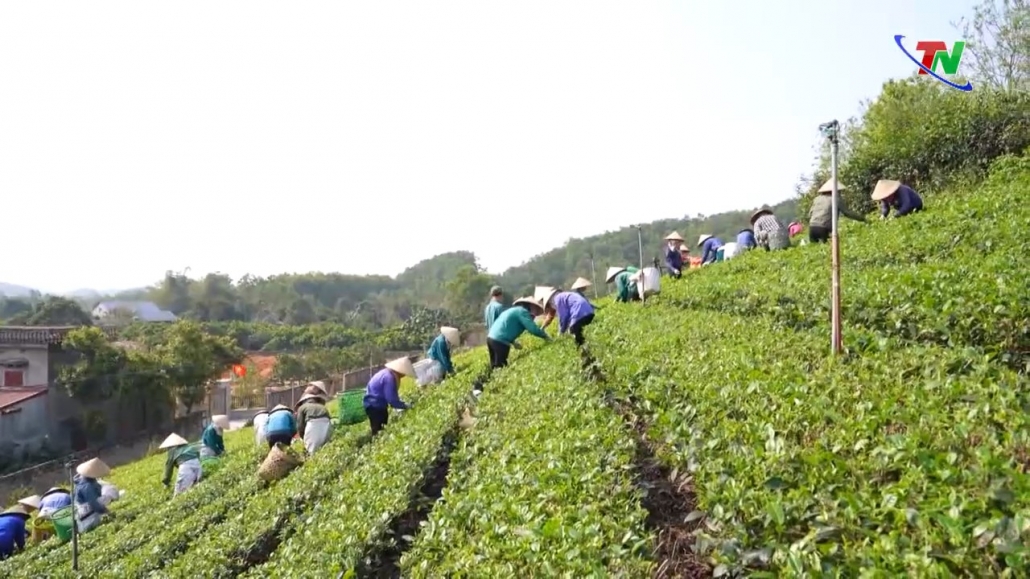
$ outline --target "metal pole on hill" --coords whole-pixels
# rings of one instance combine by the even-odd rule
[[[71,505],[72,513],[72,571],[78,571],[78,541],[77,518],[75,499],[74,485],[73,464],[70,462],[65,465],[67,470],[67,474],[72,487],[72,503]]]
[[[639,251],[640,269],[643,270],[644,268],[643,248],[642,239],[642,228],[639,226],[637,226],[638,232],[638,241]]]
[[[598,298],[598,293],[596,281],[596,273],[593,253],[590,251],[589,255],[591,267],[591,282],[595,299],[595,302]]]
[[[832,256],[831,271],[831,350],[834,355],[840,355],[842,348],[842,335],[840,307],[841,303],[840,258],[840,251],[838,225],[839,219],[838,213],[839,197],[838,174],[838,146],[839,124],[836,119],[820,126],[821,133],[830,141],[831,149],[831,177],[832,187],[831,210],[831,252]]]

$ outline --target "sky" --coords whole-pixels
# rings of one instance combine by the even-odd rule
[[[166,270],[260,275],[314,271],[394,275],[419,261],[447,251],[472,250],[489,271],[498,273],[573,239],[657,219],[747,209],[787,199],[815,159],[819,123],[854,116],[885,80],[910,75],[915,68],[893,43],[895,33],[911,40],[962,40],[951,23],[972,13],[973,0],[928,0],[672,2],[664,1],[473,1],[279,2],[226,0],[218,2],[4,2],[0,11],[0,280],[54,292],[137,287],[157,282]]]

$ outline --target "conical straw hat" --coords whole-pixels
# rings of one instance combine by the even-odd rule
[[[460,332],[457,328],[444,326],[445,327],[441,327],[441,333],[445,338],[448,343],[453,346],[459,345],[460,341]]]
[[[773,215],[771,208],[766,207],[762,207],[754,212],[750,217],[750,223],[754,224],[758,217],[764,214],[768,214]]]
[[[94,458],[81,464],[76,467],[76,472],[83,477],[97,479],[109,475],[111,471],[109,467],[102,461],[98,458]]]
[[[890,180],[879,180],[877,183],[871,196],[872,200],[877,201],[885,199],[896,192],[901,185],[900,181]]]
[[[319,380],[310,382],[305,390],[305,393],[316,393],[327,394],[327,393],[324,381]]]
[[[321,400],[322,398],[319,394],[315,394],[306,393],[299,398],[296,403],[296,406],[299,406],[305,402],[312,399],[317,399]]]
[[[531,311],[535,316],[542,312],[543,308],[539,302],[539,300],[537,300],[532,297],[527,296],[525,297],[519,298],[513,301],[513,305],[520,304],[526,304],[531,306]]]
[[[817,194],[832,193],[833,179],[831,178],[822,185],[817,192]],[[843,184],[838,181],[838,192],[846,189]]]
[[[42,497],[45,497],[51,494],[58,493],[65,493],[70,494],[68,490],[60,487],[53,487],[49,489],[44,493],[43,493]]]
[[[176,434],[172,433],[163,441],[159,447],[159,449],[165,449],[169,448],[176,447],[188,444],[188,441]]]
[[[533,300],[540,301],[549,294],[554,288],[550,286],[536,286],[533,296]]]
[[[228,430],[230,426],[230,421],[228,415],[214,415],[211,419],[213,424],[220,428],[224,430]]]
[[[542,299],[538,300],[544,307],[547,307],[553,297],[559,293],[558,289],[552,288]]]
[[[681,242],[685,240],[678,234],[679,233],[674,231],[664,238],[667,241],[677,241]]]
[[[26,518],[30,518],[30,515],[24,506],[19,504],[11,507],[3,511],[0,515],[15,515],[22,516]]]
[[[609,267],[606,273],[606,283],[611,283],[614,278],[620,273],[627,268],[623,267],[611,266],[613,267]]]
[[[709,234],[704,234],[699,236],[699,239],[697,245],[700,246],[708,239],[712,238],[713,236]]]
[[[40,505],[41,499],[40,495],[32,495],[18,501],[19,504],[29,509],[38,509]]]
[[[580,277],[572,284],[571,289],[574,290],[590,287],[593,283],[589,281],[582,277]]]
[[[403,357],[390,361],[385,365],[388,369],[409,377],[415,377],[416,374],[412,363],[408,357]]]
[[[282,404],[279,404],[272,408],[272,409],[270,413],[282,410],[287,410],[287,411],[291,410],[287,406]]]

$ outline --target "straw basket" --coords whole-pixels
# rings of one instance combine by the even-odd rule
[[[302,460],[297,455],[291,448],[280,443],[276,443],[271,449],[259,468],[258,473],[259,478],[267,482],[283,479],[288,473],[301,464]]]

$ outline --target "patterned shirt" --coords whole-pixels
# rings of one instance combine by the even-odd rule
[[[755,237],[759,245],[766,246],[773,250],[784,249],[790,246],[788,231],[786,227],[772,214],[764,214],[757,219],[754,224]]]

